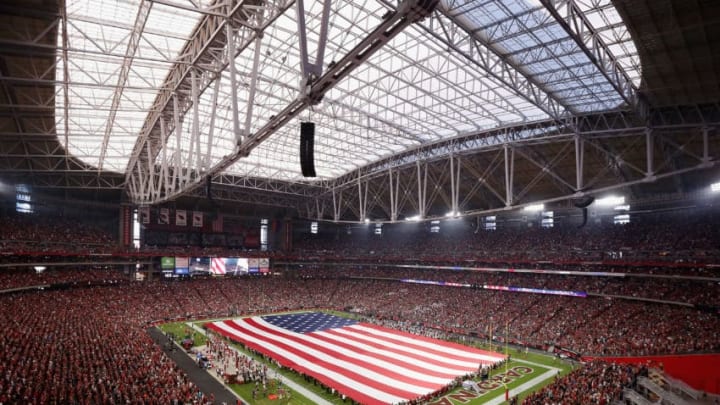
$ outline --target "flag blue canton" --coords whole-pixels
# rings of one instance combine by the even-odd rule
[[[324,313],[316,312],[311,312],[307,313],[303,313],[263,316],[262,319],[274,325],[297,333],[308,333],[347,326],[356,324],[357,321]]]

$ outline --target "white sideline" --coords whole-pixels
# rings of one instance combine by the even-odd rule
[[[333,403],[326,400],[320,397],[316,394],[308,390],[300,385],[278,373],[277,374],[278,378],[287,386],[296,392],[310,400],[314,403],[320,405],[333,405]],[[206,331],[191,322],[187,322],[186,324],[195,330],[205,335]],[[277,372],[277,369],[273,366],[268,365],[268,368],[272,370]],[[232,347],[233,350],[237,351],[240,355],[245,356],[247,355]],[[234,393],[236,392],[230,390]],[[242,398],[244,401],[246,400]]]
[[[514,388],[510,390],[509,395],[511,398],[550,378],[554,377],[560,370],[560,369],[520,359],[512,359],[515,361],[532,365],[544,368],[549,368],[549,371],[546,372]],[[506,402],[504,391],[502,394],[486,402],[487,405],[498,405]]]

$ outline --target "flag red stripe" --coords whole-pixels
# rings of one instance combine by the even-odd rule
[[[372,396],[367,393],[362,389],[358,389],[343,383],[314,369],[295,362],[279,353],[269,350],[265,345],[255,342],[256,338],[248,338],[244,336],[244,332],[237,330],[234,332],[230,332],[213,323],[206,325],[221,334],[242,342],[248,347],[263,354],[270,356],[278,361],[282,365],[311,376],[327,386],[334,387],[341,394],[343,394],[363,404],[374,405],[383,405],[387,403]],[[222,322],[227,326],[232,326],[227,322]],[[265,339],[260,339],[261,343]]]
[[[280,335],[296,343],[300,347],[308,347],[325,353],[337,359],[351,364],[351,365],[364,368],[386,376],[395,380],[423,387],[428,392],[434,391],[451,382],[452,378],[448,379],[445,384],[433,383],[429,383],[421,380],[415,379],[380,366],[355,358],[346,355],[338,351],[334,350],[329,346],[322,346],[308,341],[292,334],[279,331],[268,328],[252,319],[246,319],[247,323],[272,334]],[[372,353],[366,353],[379,361],[385,359]]]
[[[377,343],[371,342],[361,341],[354,339],[350,336],[345,335],[333,330],[324,330],[323,334],[333,335],[331,336],[314,335],[320,337],[334,344],[342,346],[352,350],[357,350],[357,347],[347,343],[341,342],[335,338],[341,338],[355,341],[359,344],[371,347],[378,350],[382,350],[392,352],[401,356],[407,359],[407,362],[401,359],[384,356],[382,358],[399,366],[422,372],[432,376],[452,379],[458,375],[457,373],[446,373],[414,364],[410,362],[412,360],[425,362],[439,367],[456,369],[460,368],[454,365],[442,364],[441,362],[423,357],[416,354],[403,352]],[[469,370],[461,370],[466,373]]]

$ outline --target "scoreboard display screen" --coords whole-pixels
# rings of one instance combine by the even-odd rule
[[[175,258],[173,257],[161,257],[161,269],[166,270],[166,269],[173,270],[175,269]]]
[[[248,261],[248,269],[249,273],[253,274],[259,272],[259,260],[256,258],[249,258]]]
[[[205,273],[210,273],[210,265],[211,259],[208,257],[193,257],[190,262],[190,273],[198,273],[200,274]]]
[[[175,257],[175,274],[180,275],[187,275],[190,273],[189,266],[189,258],[187,257]]]

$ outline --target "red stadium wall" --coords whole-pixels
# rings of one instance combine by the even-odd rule
[[[611,362],[625,364],[629,363],[636,364],[662,364],[662,367],[667,374],[675,378],[682,380],[694,388],[714,394],[720,394],[720,354],[706,354],[704,355],[675,355],[653,356],[631,357],[583,357],[583,360],[591,360],[596,358]]]

